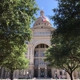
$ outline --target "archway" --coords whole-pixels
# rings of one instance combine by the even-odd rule
[[[48,77],[47,72],[47,67],[48,69],[47,64],[44,60],[45,56],[45,52],[46,50],[49,46],[45,44],[39,44],[35,47],[34,52],[34,77]]]

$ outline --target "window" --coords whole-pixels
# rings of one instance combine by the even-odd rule
[[[45,64],[44,60],[42,59],[40,59],[40,64],[43,64],[41,65]]]
[[[46,47],[47,48],[48,48],[47,44]]]
[[[39,48],[39,45],[37,45],[36,48]]]
[[[62,75],[62,71],[60,71],[60,75]]]
[[[36,48],[48,48],[48,45],[44,44],[40,44],[35,47]]]
[[[37,65],[39,64],[39,60],[38,59],[34,59],[34,64]]]
[[[38,51],[34,51],[34,57],[38,57]]]
[[[40,51],[40,57],[44,57],[44,51]]]
[[[44,48],[44,44],[40,44],[40,48]]]

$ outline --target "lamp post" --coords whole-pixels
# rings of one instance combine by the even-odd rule
[[[28,77],[29,73],[27,70],[27,80],[28,80],[28,79],[29,75]]]

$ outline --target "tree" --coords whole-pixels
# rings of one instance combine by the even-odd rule
[[[17,55],[13,53],[11,53],[6,59],[4,62],[3,67],[4,67],[10,70],[10,79],[13,80],[13,74],[15,70],[20,69],[24,69],[28,68],[28,64],[29,62],[27,58],[26,58],[24,53],[20,54],[22,55]]]
[[[57,0],[58,2],[58,8],[54,9],[53,10],[55,14],[54,15],[53,17],[52,15],[52,20],[54,21],[54,25],[56,25],[57,29],[55,30],[54,35],[62,35],[64,38],[64,40],[74,42],[76,42],[76,45],[74,46],[79,47],[77,48],[79,52],[80,50],[80,41],[79,43],[80,39],[80,27],[76,25],[80,25],[80,1],[78,0],[73,0],[75,1],[71,0]],[[72,57],[77,60],[79,63],[80,61],[76,56]]]
[[[57,28],[56,33],[58,34],[62,34],[66,39],[70,39],[73,38],[73,39],[80,36],[80,0],[57,0],[58,2],[58,8],[53,9],[54,13],[54,16],[52,16],[52,20],[54,21],[54,26],[55,24]]]
[[[35,1],[36,0],[0,0],[0,66],[3,62],[4,60],[5,62],[5,58],[10,55],[13,50],[14,52],[14,48],[16,48],[17,46],[18,50],[17,49],[18,53],[16,54],[20,54],[19,52],[19,48],[21,48],[21,46],[26,48],[25,43],[26,39],[28,42],[31,38],[31,33],[30,26],[31,22],[35,19],[34,15],[38,9],[36,4]]]
[[[78,68],[80,64],[80,41],[79,43],[80,39],[80,1],[78,0],[57,0],[58,2],[58,8],[54,9],[53,10],[55,14],[54,15],[53,17],[52,15],[52,19],[54,22],[54,26],[55,24],[57,28],[56,29],[53,33],[51,41],[51,46],[52,46],[48,51],[46,55],[47,56],[47,60],[49,60],[50,64],[56,66],[60,68],[62,68],[66,70],[70,76],[71,80],[73,80],[72,76],[71,76],[74,70]],[[58,62],[59,60],[59,64]],[[53,58],[50,58],[51,57]]]
[[[74,71],[75,70],[80,67],[79,61],[76,61],[75,57],[74,59],[75,55],[77,59],[80,59],[80,52],[78,51],[76,45],[75,47],[76,43],[75,41],[73,42],[69,41],[69,42],[65,40],[64,41],[64,37],[60,35],[58,36],[54,36],[54,39],[53,37],[51,41],[52,45],[47,51],[46,54],[46,59],[45,60],[49,62],[49,66],[50,66],[61,69],[65,69],[65,70],[69,75],[71,79],[72,80],[73,80],[72,74]]]

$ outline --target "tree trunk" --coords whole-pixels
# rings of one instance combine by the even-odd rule
[[[1,80],[2,80],[3,76],[3,68],[1,67],[0,73],[1,72],[0,76]]]
[[[70,79],[73,80],[72,71],[70,74],[69,72]]]
[[[10,75],[10,79],[13,80],[13,72],[15,72],[11,69]]]

